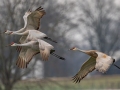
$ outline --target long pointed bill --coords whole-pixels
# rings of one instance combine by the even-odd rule
[[[14,42],[12,42],[8,45],[5,46],[8,47],[14,44]]]
[[[8,47],[12,45],[7,45],[4,47]]]
[[[117,67],[119,70],[120,68],[120,67],[113,63],[113,65]]]
[[[4,30],[6,31],[0,32],[0,34],[6,34],[4,33],[8,30]]]

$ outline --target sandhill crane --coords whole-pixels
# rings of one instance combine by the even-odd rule
[[[76,50],[84,53],[90,56],[91,56],[82,66],[78,73],[73,77],[74,82],[78,83],[79,82],[89,73],[96,69],[98,71],[104,73],[107,71],[112,64],[116,66],[116,67],[120,69],[117,65],[114,64],[115,60],[116,59],[114,59],[110,56],[109,56],[104,53],[100,52],[96,50],[81,50],[75,47],[74,47],[69,50]]]
[[[57,43],[57,42],[48,37],[47,36],[47,35],[37,30],[28,30],[26,31],[21,33],[17,33],[15,32],[10,34],[20,35],[27,36],[26,39],[24,37],[25,41],[26,42],[33,40],[42,39],[43,38],[51,41]]]
[[[32,12],[33,11],[27,11],[23,17],[24,21],[24,27],[19,30],[15,31],[6,30],[5,33],[6,34],[10,34],[14,32],[19,33],[23,32],[27,30],[38,30],[40,26],[40,20],[43,16],[44,14],[45,16],[45,11],[44,11],[42,7],[41,9],[41,5],[40,7],[36,9],[36,10]]]
[[[47,36],[47,35],[39,31],[35,30],[28,30],[22,33],[14,33],[14,34],[27,36],[27,38],[22,38],[24,42],[25,43],[32,40],[35,40],[43,38],[50,40],[54,42],[55,42],[55,41],[48,37]],[[17,51],[20,52],[19,57],[19,58],[24,55],[26,55],[24,54],[29,52],[27,51],[33,51],[33,55],[31,57],[32,60],[32,57],[38,53],[40,52],[34,51],[30,48],[27,50],[27,48],[23,47],[17,46]]]
[[[64,60],[66,59],[54,53],[55,52],[54,47],[50,44],[40,39],[36,40],[38,41],[31,41],[23,44],[11,43],[10,46],[21,46],[25,48],[27,48],[27,52],[24,52],[24,49],[23,51],[19,56],[18,60],[17,61],[16,65],[21,68],[27,68],[27,64],[29,63],[33,56],[39,53],[40,53],[41,56],[43,60],[48,60],[50,54],[62,60]]]

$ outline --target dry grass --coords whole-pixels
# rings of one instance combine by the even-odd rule
[[[77,84],[73,83],[72,79],[70,78],[49,78],[37,80],[31,79],[33,80],[24,80],[17,83],[16,84],[14,87],[14,90],[22,90],[20,89],[25,90],[72,90],[87,89],[95,89],[93,90],[98,89],[96,90],[101,89],[120,89],[120,76],[104,76],[100,77],[96,76],[96,77],[87,78],[83,79],[80,83]]]

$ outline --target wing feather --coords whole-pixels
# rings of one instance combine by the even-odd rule
[[[47,47],[47,43],[45,43],[41,40],[38,40],[39,44],[39,47],[41,58],[46,61],[48,60],[50,53],[50,51],[48,47],[50,46]]]
[[[19,68],[27,68],[27,64],[24,58],[25,56],[26,51],[26,47],[22,47],[22,48],[18,57],[18,61],[17,59],[16,64]]]
[[[20,43],[24,43],[25,39],[26,41],[27,35],[25,35],[21,37],[19,41]],[[22,48],[21,46],[17,46],[16,49],[19,53],[20,52]]]
[[[47,61],[49,57],[50,53],[50,52],[46,47],[44,50],[40,49],[40,54],[43,60]]]
[[[32,49],[33,48],[28,48],[26,52],[25,57],[27,64],[29,64],[30,60],[31,62],[32,57],[39,53],[40,52]]]
[[[42,10],[44,9],[40,7],[35,10],[36,11],[31,12],[31,13],[27,18],[27,26],[26,27],[28,31],[28,29],[33,30],[31,29],[35,30],[34,29],[37,30],[39,29],[40,25],[40,20],[43,16],[44,14],[45,16],[45,10]]]
[[[87,74],[91,72],[95,69],[96,59],[92,57],[90,57],[82,66],[78,73],[73,77],[73,81],[77,83],[81,81]]]

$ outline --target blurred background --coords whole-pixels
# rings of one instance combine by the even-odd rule
[[[20,37],[16,35],[12,36],[2,34],[0,37],[0,90],[68,90],[91,89],[120,89],[120,70],[113,66],[104,74],[94,71],[90,74],[78,84],[73,84],[72,78],[79,70],[84,61],[90,57],[80,52],[75,52],[68,50],[72,47],[75,46],[81,49],[89,50],[90,49],[95,49],[103,52],[111,56],[116,59],[116,63],[119,67],[120,65],[120,9],[120,0],[0,0],[0,32],[4,32],[6,30],[10,30],[14,31],[18,30],[24,26],[23,16],[26,11],[30,9],[34,10],[40,6],[42,6],[46,12],[46,14],[41,20],[41,25],[39,30],[45,33],[50,37],[59,42],[56,44],[49,42],[51,44],[55,47],[56,53],[66,58],[65,62],[56,58],[57,57],[50,56],[49,60],[45,62],[41,60],[40,55],[36,55],[30,63],[27,69],[20,69],[15,65],[16,61],[19,54],[14,47],[10,47],[6,48],[5,45],[7,45],[13,41],[18,43]]]

